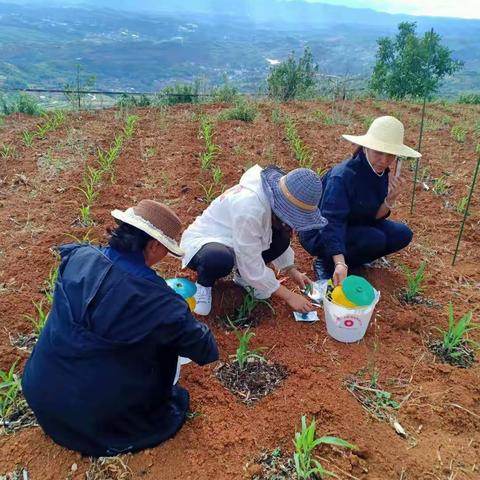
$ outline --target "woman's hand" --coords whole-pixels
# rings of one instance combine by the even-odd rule
[[[405,183],[405,179],[401,177],[389,177],[389,184],[388,193],[386,198],[387,202],[391,205],[395,202],[402,191]]]
[[[290,278],[303,290],[305,289],[306,285],[313,284],[313,282],[309,279],[307,275],[299,271],[295,268],[292,268],[287,272]]]
[[[347,277],[348,273],[348,267],[343,263],[338,263],[335,265],[335,269],[333,275],[333,282],[335,287],[341,284],[343,280]]]
[[[315,310],[311,302],[302,295],[290,291],[288,297],[287,295],[286,301],[293,311],[303,313],[307,313]]]

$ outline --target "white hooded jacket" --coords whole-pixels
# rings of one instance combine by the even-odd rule
[[[180,246],[185,252],[183,259],[183,267],[186,267],[195,254],[207,243],[216,242],[234,249],[236,267],[244,280],[251,286],[269,295],[278,289],[280,285],[273,270],[267,267],[262,257],[262,252],[269,249],[272,239],[272,210],[268,199],[263,190],[261,175],[262,167],[256,165],[244,173],[239,183],[225,192],[213,201],[210,205],[184,232],[181,239]],[[294,263],[294,252],[290,246],[286,251],[272,263],[277,269],[281,269]]]

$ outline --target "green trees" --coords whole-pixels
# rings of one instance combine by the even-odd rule
[[[315,85],[316,81],[315,77],[318,70],[318,65],[314,63],[312,54],[310,49],[306,48],[303,54],[297,61],[292,51],[287,60],[273,67],[267,80],[268,90],[269,96],[284,101],[290,100],[306,94]]]
[[[422,38],[416,35],[416,22],[401,22],[398,27],[398,32],[394,39],[383,37],[377,40],[378,48],[376,56],[376,64],[369,85],[374,92],[386,95],[391,98],[402,99],[406,97],[419,98],[425,94],[429,97],[438,89],[441,79],[446,75],[451,75],[462,68],[463,63],[452,59],[450,50],[440,44],[440,36],[433,32],[426,32]]]

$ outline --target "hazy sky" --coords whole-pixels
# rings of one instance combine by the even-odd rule
[[[318,1],[325,3],[355,7],[365,7],[388,13],[401,13],[415,15],[442,16],[480,19],[480,0],[307,0],[310,1]]]

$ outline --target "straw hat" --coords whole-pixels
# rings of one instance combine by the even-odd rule
[[[166,247],[172,254],[178,257],[182,257],[185,253],[179,246],[177,240],[180,236],[182,229],[181,221],[171,209],[161,203],[151,200],[141,200],[137,206],[129,208],[124,211],[116,209],[111,212],[112,217],[135,227],[146,233]]]
[[[283,171],[275,166],[269,166],[262,170],[261,175],[263,189],[268,197],[273,213],[283,222],[288,225],[296,231],[305,231],[320,228],[324,226],[329,222],[322,216],[318,207],[322,194],[322,185],[321,178],[310,169],[300,168],[294,170],[285,175]]]
[[[370,126],[366,134],[361,136],[347,135],[341,135],[347,140],[353,143],[378,151],[404,157],[417,158],[421,157],[421,154],[408,146],[404,145],[404,126],[399,120],[391,116],[383,116],[375,119]]]

